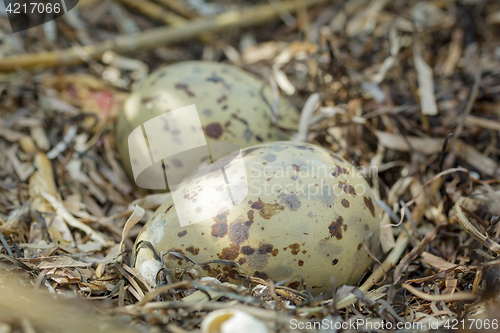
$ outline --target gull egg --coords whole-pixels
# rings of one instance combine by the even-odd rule
[[[186,256],[199,266],[203,274],[234,283],[241,276],[250,276],[277,281],[287,280],[284,285],[299,289],[302,278],[311,294],[316,295],[332,288],[332,277],[338,286],[345,284],[356,285],[372,263],[372,259],[364,248],[366,237],[366,245],[374,255],[380,254],[378,207],[372,191],[367,182],[348,161],[321,147],[306,143],[284,142],[270,142],[243,149],[240,154],[242,162],[237,172],[230,167],[232,157],[225,157],[210,165],[202,166],[190,180],[192,184],[183,188],[178,196],[173,192],[171,197],[159,207],[138,236],[134,249],[135,267],[154,286],[157,271],[164,265],[168,268],[180,271],[193,264],[181,258]],[[192,213],[186,221],[182,221],[179,207],[192,207]],[[160,263],[152,250],[162,254],[164,262]],[[225,183],[232,200],[223,196]],[[227,260],[238,264],[227,265]],[[215,172],[224,169],[225,173]],[[147,243],[153,246],[140,246]]]
[[[200,131],[206,142],[229,142],[243,148],[264,142],[286,140],[291,132],[298,128],[299,112],[285,100],[277,95],[259,79],[237,67],[221,63],[202,61],[186,61],[163,67],[151,74],[128,98],[118,119],[115,132],[115,140],[124,168],[130,177],[135,179],[133,169],[144,169],[139,165],[150,159],[146,148],[140,153],[130,154],[129,140],[132,132],[142,126],[148,139],[144,147],[157,137],[161,137],[163,146],[173,146],[185,143],[193,134],[189,131],[194,127],[182,124],[177,128],[173,128],[164,120],[157,117],[191,105],[195,105],[199,121],[193,121],[193,115],[187,113],[176,118],[179,123],[188,122],[201,125]],[[148,132],[145,123],[153,119],[158,123],[154,132]],[[186,167],[181,163],[173,163],[170,172],[182,171]],[[170,137],[164,136],[162,132],[169,132]],[[189,161],[196,164],[201,161]]]

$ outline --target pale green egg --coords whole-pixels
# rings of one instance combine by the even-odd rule
[[[227,168],[232,198],[243,198],[234,205],[225,200],[207,205],[205,200],[216,198],[224,181],[222,175],[213,173],[229,163],[230,158],[224,158],[211,165],[203,167],[193,177],[194,186],[185,189],[184,196],[169,199],[159,208],[145,226],[136,241],[136,245],[149,241],[157,253],[163,253],[166,266],[171,269],[184,269],[192,264],[174,255],[180,253],[200,265],[205,275],[216,277],[223,281],[236,282],[237,275],[253,276],[276,281],[288,280],[285,285],[298,289],[302,277],[313,296],[332,288],[331,278],[335,279],[337,286],[345,284],[356,285],[374,261],[364,249],[365,237],[374,231],[365,243],[374,255],[380,255],[379,226],[379,210],[372,191],[367,182],[349,162],[324,148],[306,143],[282,142],[270,142],[243,149],[241,155],[244,162],[244,177],[231,177],[234,172]],[[151,249],[146,246],[139,246],[136,252],[135,268],[154,286],[157,273],[162,266],[155,258]],[[193,220],[183,227],[178,215],[179,207],[193,207]],[[240,268],[218,263],[206,263],[213,260],[229,260],[238,263]],[[202,220],[194,222],[197,214],[203,215]]]
[[[220,63],[200,61],[188,61],[162,67],[150,75],[128,98],[118,119],[115,131],[115,140],[124,168],[130,177],[133,178],[128,139],[132,131],[151,119],[180,108],[195,104],[206,142],[230,142],[243,148],[264,142],[285,140],[298,128],[299,113],[287,100],[273,94],[271,88],[251,74],[237,67]],[[173,140],[161,143],[167,146],[189,138],[191,134],[178,130]],[[147,153],[132,155],[132,163],[140,164],[143,160],[149,158]],[[174,169],[184,170],[185,166],[179,163],[170,166]]]

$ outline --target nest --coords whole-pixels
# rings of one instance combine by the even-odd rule
[[[500,165],[500,3],[492,0],[467,1],[305,0],[300,2],[214,1],[145,0],[81,1],[77,11],[20,33],[11,34],[8,19],[0,12],[0,190],[0,332],[89,331],[198,331],[207,314],[220,310],[239,310],[257,320],[252,332],[314,331],[332,328],[347,331],[368,331],[383,328],[421,330],[460,328],[474,330],[498,329],[500,274]],[[136,187],[125,176],[115,149],[113,130],[116,118],[128,93],[159,65],[192,59],[228,62],[259,75],[303,110],[298,138],[332,150],[360,167],[374,188],[381,208],[381,238],[384,252],[358,286],[332,286],[332,292],[313,298],[304,287],[297,291],[272,281],[242,276],[242,285],[219,283],[209,278],[194,281],[189,278],[152,289],[130,264],[132,247],[143,223],[165,199],[165,194],[152,194]]]

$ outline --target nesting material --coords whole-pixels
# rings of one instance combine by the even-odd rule
[[[404,322],[419,331],[442,330],[455,320],[479,319],[487,331],[486,320],[499,320],[499,263],[500,225],[499,214],[500,112],[500,5],[498,1],[448,0],[411,1],[363,0],[329,1],[322,0],[274,1],[258,4],[249,0],[232,1],[229,10],[206,18],[197,6],[178,0],[106,1],[80,0],[79,7],[50,24],[12,35],[6,14],[0,15],[0,276],[6,271],[27,284],[28,291],[9,290],[0,296],[0,332],[67,332],[67,297],[91,302],[107,323],[120,321],[133,331],[199,332],[202,320],[215,310],[239,309],[263,322],[271,332],[282,333],[294,330],[291,322],[312,331],[324,319],[338,325],[351,320],[392,323]],[[381,234],[385,252],[376,255],[377,260],[356,285],[346,285],[316,298],[311,284],[290,286],[291,280],[276,281],[263,275],[251,276],[238,269],[241,254],[235,261],[215,258],[208,268],[225,267],[211,278],[221,281],[227,271],[236,281],[207,284],[195,256],[188,251],[157,254],[145,278],[132,266],[131,255],[141,227],[172,194],[153,194],[136,186],[124,171],[114,133],[125,101],[152,71],[190,60],[201,60],[232,65],[261,79],[259,89],[267,83],[272,91],[267,104],[271,121],[278,120],[279,95],[286,95],[293,108],[306,111],[298,139],[322,147],[359,167],[373,191],[375,205],[383,206]],[[83,312],[70,323],[80,331],[107,329],[95,315],[87,317]],[[33,288],[48,291],[52,295],[35,304]],[[225,0],[206,0],[223,10],[230,3]],[[292,211],[277,199],[283,209],[275,217]],[[3,310],[16,305],[15,316]],[[295,134],[276,124],[274,130]],[[153,291],[149,281],[159,282]],[[229,117],[233,125],[242,121]],[[250,221],[244,211],[242,222]],[[244,137],[244,130],[233,134]]]

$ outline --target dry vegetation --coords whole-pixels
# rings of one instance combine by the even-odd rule
[[[6,16],[0,16],[0,265],[0,332],[17,332],[125,330],[165,331],[176,333],[196,330],[208,312],[223,308],[242,309],[267,325],[272,332],[291,332],[290,320],[308,321],[360,319],[423,323],[426,331],[431,323],[445,323],[447,319],[499,318],[500,255],[500,3],[495,0],[354,0],[289,2],[282,6],[278,1],[189,1],[190,7],[180,0],[80,0],[79,11],[21,33],[11,34]],[[310,116],[302,120],[308,131],[299,133],[306,140],[332,150],[365,169],[385,211],[381,217],[384,255],[358,287],[344,286],[318,298],[256,278],[242,282],[246,288],[226,284],[212,286],[186,281],[152,290],[127,263],[141,224],[123,228],[151,215],[164,198],[137,188],[123,174],[113,140],[114,121],[127,94],[152,70],[166,63],[197,59],[229,62],[261,76]],[[85,310],[76,298],[86,298]],[[30,289],[18,288],[15,279]],[[206,14],[221,14],[216,20]]]

